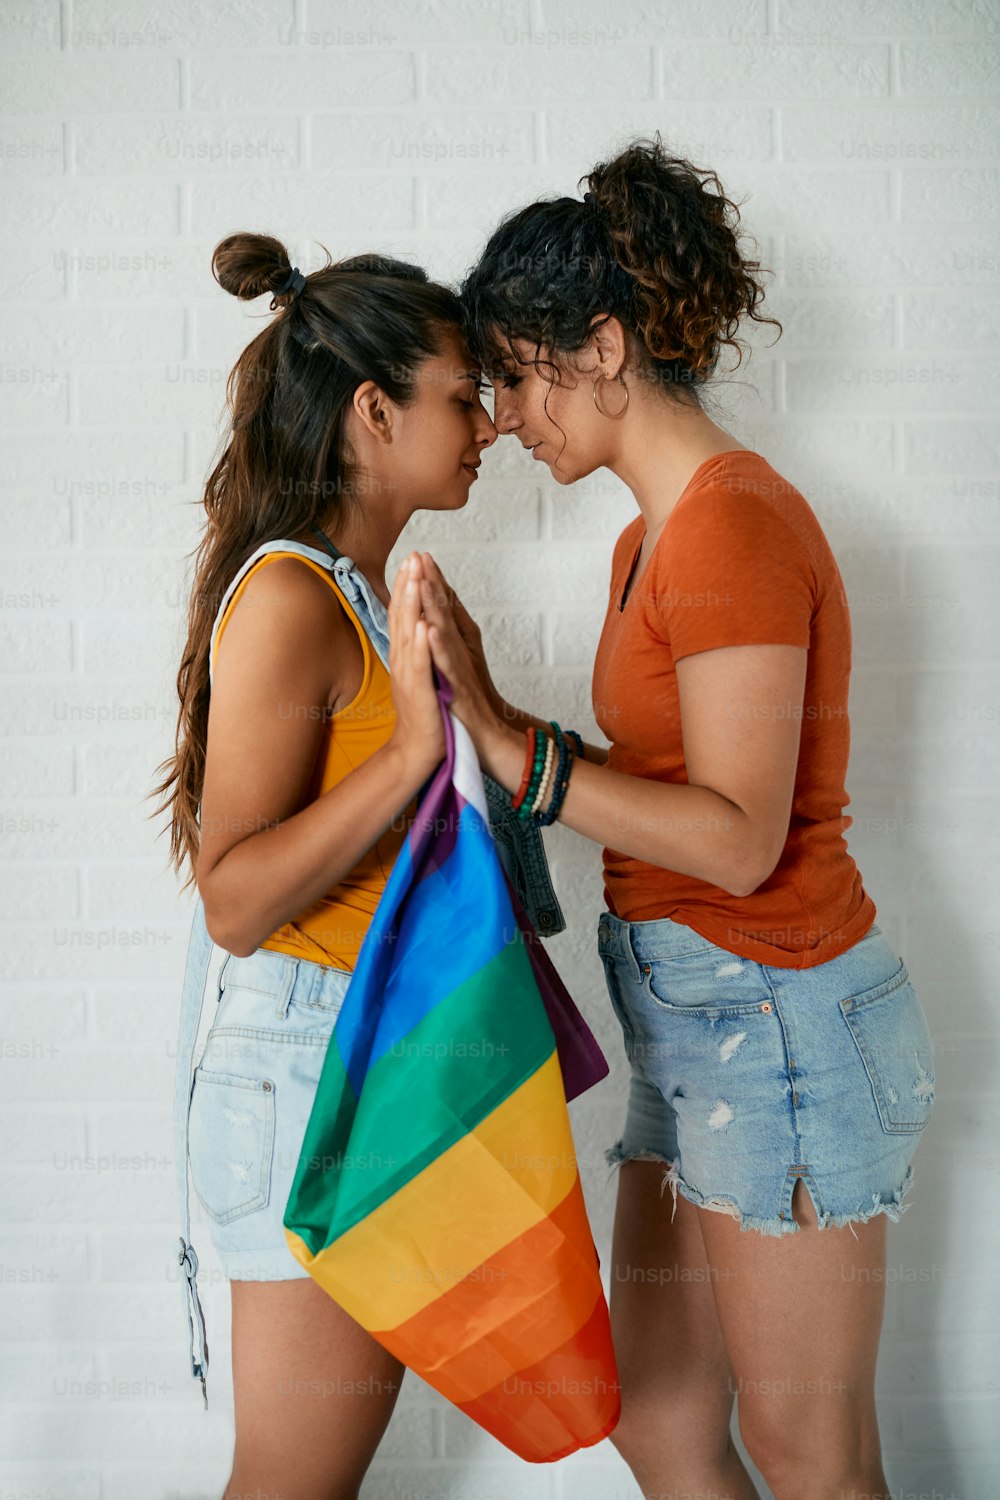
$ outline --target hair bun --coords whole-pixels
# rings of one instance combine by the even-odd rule
[[[732,347],[740,364],[745,346],[736,336],[742,317],[782,326],[756,310],[764,297],[760,262],[742,250],[739,206],[726,196],[716,173],[669,155],[658,132],[652,139],[636,139],[610,160],[595,166],[587,179],[617,263],[632,281],[631,305],[637,331],[650,357],[666,365],[679,360],[681,370],[697,383],[713,372],[722,347]]]
[[[224,290],[243,300],[252,300],[267,293],[272,294],[289,279],[292,267],[288,252],[282,243],[272,236],[249,232],[239,232],[228,236],[216,245],[212,258],[212,272],[215,279]]]

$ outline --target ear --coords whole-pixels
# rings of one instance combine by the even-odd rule
[[[394,409],[392,402],[375,382],[368,380],[359,385],[354,394],[352,401],[352,408],[358,420],[370,436],[380,443],[389,443],[392,437]]]
[[[606,379],[614,379],[626,363],[627,351],[627,341],[623,325],[616,316],[600,313],[591,320],[591,342],[598,363],[591,367],[591,373],[599,373]]]

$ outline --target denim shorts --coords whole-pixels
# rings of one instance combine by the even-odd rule
[[[629,923],[606,911],[599,917],[599,945],[612,1006],[619,1021],[632,1072],[623,1136],[605,1155],[612,1168],[630,1159],[652,1159],[668,1166],[662,1183],[692,1203],[736,1217],[741,1227],[775,1235],[798,1231],[791,1205],[796,1181],[805,1182],[821,1229],[865,1221],[880,1212],[897,1221],[913,1175],[911,1159],[934,1102],[934,1047],[925,1014],[901,959],[876,924],[849,951],[805,971],[767,966],[729,952],[668,918]]]
[[[282,1221],[328,1045],[352,973],[260,948],[246,958],[227,954],[219,971],[215,1014],[194,1074],[189,1111],[189,1158],[192,1185],[209,1218],[210,1237],[228,1279],[267,1281],[309,1277],[288,1248]]]

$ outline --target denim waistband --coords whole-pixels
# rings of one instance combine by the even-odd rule
[[[689,927],[667,918],[630,922],[618,917],[609,911],[600,913],[598,925],[598,939],[600,951],[629,961],[637,968],[644,961],[689,955],[711,951],[719,946],[695,932]]]
[[[310,1005],[343,997],[352,976],[352,971],[318,963],[304,956],[295,956],[272,949],[259,948],[247,956],[227,955],[219,972],[219,988],[222,993],[229,985],[237,985],[242,989],[257,990],[276,999],[278,1016],[283,1015],[294,992],[296,1004]]]
[[[689,927],[666,918],[629,922],[606,910],[600,914],[598,924],[598,952],[626,961],[635,977],[640,977],[644,963],[709,953],[727,954],[736,959],[741,956],[702,936]],[[855,944],[836,958],[804,970],[781,968],[771,971],[773,982],[779,985],[809,983],[814,987],[823,982],[836,966],[842,970],[848,965],[856,966],[861,953],[870,961],[878,944],[883,951],[879,961],[886,962],[893,958],[891,947],[876,921]]]

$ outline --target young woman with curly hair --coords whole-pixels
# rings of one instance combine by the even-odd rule
[[[608,605],[593,672],[593,713],[611,749],[586,745],[573,759],[557,725],[504,703],[489,676],[477,628],[427,554],[422,592],[434,660],[454,685],[454,709],[473,735],[482,766],[538,818],[550,814],[603,847],[605,907],[598,920],[598,946],[632,1074],[624,1131],[606,1155],[619,1173],[610,1300],[623,1393],[622,1420],[611,1438],[647,1495],[746,1498],[757,1492],[729,1437],[735,1394],[744,1444],[778,1500],[886,1495],[874,1396],[888,1221],[898,1219],[912,1175],[911,1158],[933,1104],[933,1048],[925,1016],[901,959],[875,922],[876,907],[845,844],[851,623],[840,573],[816,515],[796,488],[708,415],[703,388],[746,317],[762,322],[760,267],[741,247],[737,213],[714,174],[667,155],[659,138],[633,144],[589,174],[585,199],[540,200],[502,220],[462,288],[471,353],[493,377],[497,431],[515,436],[565,486],[606,466],[631,490],[639,512],[614,545]]]

